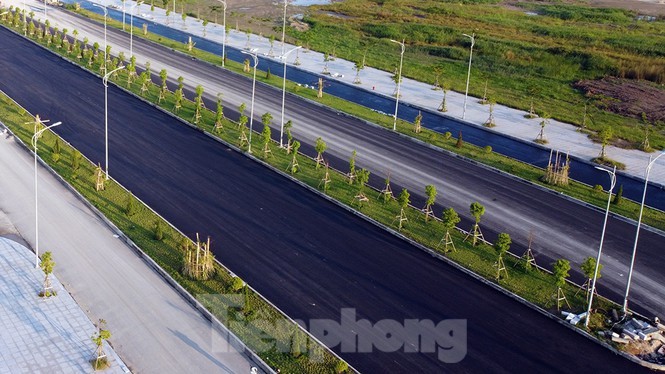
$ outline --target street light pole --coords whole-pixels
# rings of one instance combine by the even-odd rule
[[[39,256],[39,242],[38,215],[38,186],[37,167],[38,147],[37,145],[39,136],[45,131],[61,124],[61,122],[57,122],[38,131],[37,132],[38,124],[35,125],[35,132],[32,138],[32,143],[34,150],[34,158],[35,178],[34,182],[35,188],[35,268],[38,268]],[[42,120],[38,122],[42,124],[48,122],[48,120]]]
[[[104,71],[106,71],[106,64],[107,58],[106,54],[107,46],[107,20],[108,12],[106,6],[98,4],[92,4],[95,6],[102,8],[104,12]]]
[[[121,0],[122,4],[122,11],[123,15],[122,22],[122,28],[124,32],[125,30],[125,4],[126,0]]]
[[[223,33],[222,54],[222,67],[225,67],[225,56],[226,58],[225,48],[227,39],[226,28],[226,13],[227,5],[226,0],[217,0],[220,1],[223,6]]]
[[[251,149],[251,141],[253,129],[253,121],[254,103],[255,93],[256,73],[258,62],[258,58],[257,51],[255,49],[249,52],[247,51],[240,51],[244,54],[250,55],[254,59],[253,72],[252,95],[251,99],[250,120],[250,128],[248,144],[248,153],[252,154]]]
[[[117,71],[125,68],[125,66],[121,66],[107,73],[103,78],[103,84],[105,88],[105,179],[107,180],[109,179],[108,166],[108,107],[108,79],[111,75]]]
[[[399,100],[400,94],[402,67],[403,61],[403,57],[405,50],[405,45],[404,40],[401,42],[391,39],[391,42],[397,43],[401,46],[400,63],[398,77],[397,82],[397,86],[396,99],[394,119],[393,127],[393,131],[396,131],[397,116],[398,110]]]
[[[467,103],[469,85],[471,68],[472,56],[473,52],[473,48],[475,44],[475,33],[471,34],[473,35],[463,34],[463,35],[469,38],[470,38],[471,42],[470,51],[470,55],[468,69],[466,86],[464,103],[463,110],[463,119],[465,119]]]
[[[645,180],[642,199],[640,209],[637,226],[631,260],[627,282],[624,300],[623,309],[623,314],[626,315],[628,311],[628,297],[630,289],[632,277],[638,242],[643,211],[645,203],[645,199],[647,190],[648,182],[650,171],[654,164],[661,156],[665,155],[665,151],[663,151],[654,158],[650,157],[645,172]]]
[[[288,0],[284,0],[284,6],[283,21],[282,40],[281,39],[282,45],[282,56],[286,55],[285,54],[285,35],[286,21],[287,1]]]
[[[590,317],[593,299],[597,278],[598,271],[600,264],[601,255],[605,233],[608,218],[611,199],[613,190],[615,186],[616,182],[616,165],[612,171],[607,169],[596,167],[596,169],[601,170],[608,173],[610,178],[610,187],[608,191],[608,198],[606,210],[604,220],[596,263],[595,268],[589,301],[585,319],[585,327],[588,328]]]
[[[134,56],[133,55],[133,10],[134,8],[143,4],[143,1],[139,1],[130,7],[130,57]]]
[[[283,61],[284,70],[283,73],[283,83],[282,106],[281,114],[280,131],[280,148],[283,148],[283,133],[284,127],[285,105],[285,91],[287,66],[286,63],[286,57],[292,52],[302,48],[301,46],[298,46],[283,54],[281,57]]]

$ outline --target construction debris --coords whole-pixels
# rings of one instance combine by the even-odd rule
[[[612,341],[626,345],[626,350],[645,361],[658,364],[665,364],[665,328],[658,319],[654,319],[654,324],[634,318],[632,318],[620,324],[615,325],[614,330],[621,333],[620,337],[616,338],[612,335]]]

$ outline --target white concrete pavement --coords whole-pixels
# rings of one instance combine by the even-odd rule
[[[582,159],[590,160],[598,156],[601,148],[600,144],[592,142],[587,136],[577,131],[578,127],[561,121],[551,120],[545,130],[545,135],[549,143],[545,147],[566,152]],[[539,135],[541,118],[525,119],[527,112],[497,104],[493,110],[497,126],[493,130],[531,143]],[[401,102],[419,106],[436,112],[443,98],[443,91],[432,91],[432,85],[404,77],[401,86]],[[156,7],[154,11],[150,11],[150,4],[145,3],[134,8],[134,13],[137,17],[179,29],[200,37],[204,35],[202,22],[188,16],[184,23],[179,13],[172,13],[167,18],[164,9]],[[606,148],[608,156],[626,165],[625,173],[642,179],[651,154],[636,150],[631,150],[610,146]],[[392,97],[396,86],[391,77],[393,73],[367,67],[360,72],[361,85],[357,85],[367,91],[385,96]],[[319,74],[324,70],[324,53],[310,51],[306,53],[293,53],[288,56],[288,63],[292,65],[297,57],[301,64],[297,68]],[[329,70],[333,75],[326,78],[353,84],[355,76],[354,63],[338,58],[328,63]],[[468,97],[465,121],[480,127],[489,118],[489,105],[481,105],[478,98]],[[449,91],[447,97],[447,116],[461,120],[463,113],[464,93]],[[248,45],[246,33],[231,28],[227,38],[227,44],[235,48],[244,48]],[[269,39],[258,35],[250,35],[249,48],[256,48],[260,54],[267,55],[271,49]],[[223,39],[223,27],[210,22],[206,27],[205,38],[220,43]],[[652,182],[665,185],[665,161],[652,167],[650,178]],[[99,3],[122,9],[123,4],[122,0],[99,0]],[[282,52],[281,41],[275,40],[273,47],[274,58],[277,62]],[[127,13],[136,2],[125,0],[124,5]],[[399,64],[399,46],[395,45],[395,64]],[[295,46],[286,43],[283,51],[288,51]],[[135,26],[143,22],[135,20]],[[282,8],[281,4],[277,2],[275,6]],[[275,37],[281,39],[281,35]]]
[[[38,293],[42,291],[44,273],[34,266],[34,253],[20,243],[4,237],[5,232],[12,235],[12,225],[0,210],[0,271],[0,345],[0,373],[95,373],[90,362],[97,347],[91,338],[97,330],[94,324],[66,291],[55,275],[50,276],[52,290],[58,294],[47,298],[38,297]],[[127,368],[108,344],[104,342],[104,350],[110,367],[103,372],[118,374],[128,372]]]
[[[222,335],[135,253],[122,241],[90,210],[52,175],[40,166],[39,173],[40,252],[51,251],[57,265],[54,272],[91,320],[105,319],[112,334],[111,344],[134,373],[249,373],[252,365],[247,357],[230,346]],[[34,171],[32,154],[20,147],[13,137],[1,136],[0,141],[0,206],[26,241],[34,247]]]

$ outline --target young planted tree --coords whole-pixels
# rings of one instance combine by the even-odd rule
[[[462,148],[463,144],[462,132],[460,129],[459,133],[455,146],[457,148]]]
[[[365,186],[369,179],[370,173],[367,169],[362,169],[357,172],[357,176],[358,188],[355,198],[359,203],[359,207],[362,208],[364,202],[370,201],[364,193]]]
[[[52,158],[53,162],[57,164],[59,161],[61,157],[61,150],[59,138],[56,137],[52,151]]]
[[[477,245],[478,240],[484,240],[482,233],[479,226],[480,219],[485,212],[485,207],[478,202],[473,202],[470,206],[470,214],[474,217],[475,221],[474,225],[465,238],[465,240],[471,237],[473,246]]]
[[[436,187],[430,184],[425,187],[426,197],[427,195],[426,204],[422,210],[425,216],[426,223],[429,219],[429,218],[434,216],[433,212],[432,207],[435,201],[437,194]]]
[[[552,271],[555,279],[555,284],[557,289],[556,294],[557,306],[557,310],[559,310],[561,305],[561,301],[565,301],[569,308],[571,307],[567,300],[563,291],[563,287],[565,286],[566,280],[569,276],[569,272],[571,268],[569,261],[564,259],[558,259],[553,265]]]
[[[493,246],[498,255],[497,264],[497,274],[496,279],[499,280],[503,270],[505,277],[509,277],[503,260],[503,257],[510,247],[512,241],[508,233],[500,233],[497,238]]]
[[[398,227],[400,231],[405,223],[409,220],[406,215],[406,210],[410,202],[410,194],[407,189],[403,188],[398,198],[398,202],[400,209],[400,215],[396,216],[396,220],[398,220]]]
[[[178,88],[174,93],[175,98],[174,109],[174,113],[178,113],[182,106],[183,94],[182,88]]]
[[[539,144],[547,144],[548,142],[544,135],[544,131],[545,127],[549,124],[550,120],[550,116],[548,114],[544,114],[540,123],[540,131],[537,137],[534,141]]]
[[[207,242],[201,242],[197,232],[195,245],[191,249],[187,240],[183,261],[184,263],[182,271],[184,275],[192,279],[201,280],[206,280],[211,278],[214,274],[214,257],[210,249],[210,238],[207,239]]]
[[[384,188],[380,191],[380,195],[379,195],[382,199],[384,203],[386,203],[391,200],[390,199],[394,197],[393,194],[390,183],[390,173],[389,171],[385,180],[384,184]]]
[[[580,266],[580,268],[585,276],[586,280],[582,287],[586,289],[587,298],[588,298],[594,276],[595,273],[596,275],[596,279],[601,279],[601,272],[603,265],[599,263],[598,269],[596,273],[596,259],[593,257],[587,257]]]
[[[274,35],[270,35],[269,37],[269,41],[270,47],[268,54],[269,57],[274,57],[274,47],[275,37]]]
[[[214,129],[216,133],[219,133],[223,131],[224,109],[222,103],[222,95],[221,93],[217,95],[216,112],[215,124]]]
[[[100,319],[97,326],[98,330],[91,338],[94,343],[95,343],[96,347],[95,353],[96,357],[93,363],[93,368],[96,370],[104,369],[108,366],[108,362],[107,357],[103,349],[103,345],[106,340],[110,339],[111,335],[110,331],[106,329],[106,320]]]
[[[203,36],[206,37],[206,29],[209,22],[207,19],[205,19],[202,21],[203,31]]]
[[[328,62],[330,61],[330,57],[328,53],[326,52],[325,51],[323,60],[324,62],[324,67],[322,73],[322,74],[326,75],[330,75],[329,67],[328,66]]]
[[[601,143],[601,150],[599,156],[600,159],[603,160],[606,158],[606,148],[613,136],[613,132],[612,127],[608,126],[605,126],[599,133],[598,135]]]
[[[181,89],[181,91],[184,87],[184,77],[180,76],[177,79],[178,85],[178,89]]]
[[[450,245],[453,251],[455,251],[454,243],[450,234],[450,230],[455,228],[461,219],[455,210],[451,207],[444,210],[442,217],[442,222],[445,230],[445,234],[439,243],[439,247],[443,243],[445,243],[444,252],[449,252],[448,246]]]
[[[284,130],[286,134],[287,138],[286,151],[287,154],[291,154],[292,148],[291,150],[293,138],[291,131],[293,124],[291,120],[288,120],[284,125]]]
[[[168,74],[166,69],[162,69],[159,74],[161,81],[158,103],[162,103],[161,102],[164,98],[165,100],[165,96],[168,91],[167,83],[168,75]]]
[[[197,85],[196,89],[195,90],[196,94],[195,99],[195,111],[194,115],[193,120],[195,124],[198,124],[201,118],[201,111],[205,106],[203,101],[202,96],[204,92],[204,89],[202,85]]]
[[[43,289],[39,296],[42,297],[47,297],[54,296],[56,292],[53,292],[50,280],[50,275],[52,274],[55,264],[52,258],[52,253],[49,251],[43,253],[40,264],[40,267],[44,274]]]
[[[622,201],[623,189],[623,184],[620,184],[619,188],[612,201],[612,204],[615,205],[620,205]]]
[[[349,160],[349,171],[347,175],[349,184],[353,184],[356,178],[356,172],[355,165],[357,152],[354,149],[351,156]]]
[[[496,126],[496,123],[494,115],[494,108],[496,104],[495,100],[490,100],[489,103],[489,116],[485,123],[483,124],[485,127],[492,128]]]
[[[357,72],[353,81],[354,84],[362,84],[362,82],[359,76],[360,72],[364,69],[365,65],[365,58],[364,56],[362,61],[356,61],[354,65],[354,70]]]
[[[446,112],[448,111],[447,104],[447,96],[448,88],[445,84],[442,88],[443,94],[442,101],[440,105],[437,110],[441,112]]]
[[[419,133],[421,132],[422,120],[423,117],[420,111],[419,111],[418,115],[415,117],[414,124],[414,131],[415,133]]]
[[[164,234],[161,222],[160,220],[156,220],[154,224],[154,233],[153,231],[154,240],[158,241],[162,241],[164,237]]]
[[[294,141],[292,146],[293,148],[293,154],[291,162],[287,168],[288,169],[289,169],[291,174],[295,174],[298,170],[299,166],[297,159],[298,151],[301,145],[299,141],[295,140],[297,141]]]
[[[263,146],[264,158],[267,158],[271,152],[270,148],[271,138],[271,129],[269,125],[272,120],[272,115],[266,112],[262,117],[262,121],[264,125],[262,133],[262,140]]]
[[[246,115],[242,114],[239,118],[238,123],[238,128],[240,132],[239,139],[239,147],[243,147],[244,145],[248,145],[249,143],[247,135],[247,128],[246,126],[248,122],[248,118]]]
[[[75,150],[72,154],[72,164],[71,162],[72,170],[72,176],[73,180],[78,178],[78,174],[80,170],[80,163],[82,158],[82,154],[77,150]]]
[[[150,81],[150,77],[147,71],[143,71],[139,76],[139,82],[141,87],[140,89],[140,93],[141,95],[145,95],[148,91],[148,85]]]
[[[131,195],[129,195],[127,201],[125,208],[125,212],[126,216],[130,217],[134,215],[138,212],[139,207],[137,202],[135,198]]]
[[[315,144],[315,149],[317,153],[317,156],[315,160],[316,162],[316,169],[317,169],[324,164],[323,154],[327,148],[327,144],[325,143],[321,137],[318,137]]]

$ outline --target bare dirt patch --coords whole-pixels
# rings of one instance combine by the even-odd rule
[[[665,121],[665,89],[644,81],[629,80],[609,77],[598,80],[587,80],[576,82],[575,87],[582,90],[587,96],[596,99],[596,104],[615,113],[640,119],[643,112],[651,122]]]

